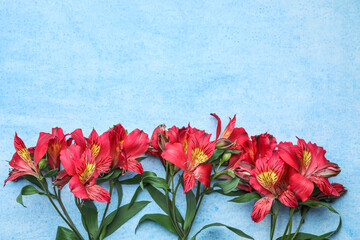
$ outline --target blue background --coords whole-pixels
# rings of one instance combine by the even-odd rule
[[[101,133],[120,121],[129,131],[139,127],[149,133],[160,123],[183,126],[190,122],[194,126],[215,134],[216,122],[208,113],[215,112],[227,123],[227,117],[237,114],[238,126],[242,126],[252,135],[268,131],[280,141],[295,141],[295,135],[317,143],[327,150],[327,158],[342,166],[342,172],[335,180],[350,188],[348,194],[333,205],[343,216],[343,227],[335,239],[359,239],[359,204],[360,100],[360,1],[282,1],[275,4],[268,1],[180,1],[163,3],[164,1],[72,1],[1,1],[0,7],[0,179],[5,181],[13,151],[13,138],[15,130],[28,146],[35,145],[40,131],[50,132],[52,127],[59,126],[69,133],[80,126],[87,136],[94,126]],[[57,225],[66,226],[45,198],[37,195],[24,197],[26,209],[14,201],[25,182],[11,183],[0,190],[0,239],[55,239]],[[210,195],[204,201],[193,228],[192,235],[207,223],[220,222],[240,228],[257,239],[268,239],[269,217],[257,224],[251,221],[250,215],[254,202],[246,204],[227,203],[228,198],[218,195]],[[108,239],[176,239],[176,237],[153,223],[147,222],[134,234],[135,225],[144,213],[162,212],[152,203]],[[337,227],[338,218],[326,209],[311,211],[302,231],[321,234]],[[203,232],[198,239],[234,239],[236,235],[222,228],[212,228]],[[64,200],[79,227],[81,223],[73,203],[72,194],[65,188]],[[150,158],[143,161],[144,168],[162,174],[162,167],[156,159]],[[285,208],[281,211],[276,237],[282,232],[287,222],[287,212]],[[124,186],[124,203],[129,202],[136,186]],[[149,195],[144,191],[139,199],[149,199]],[[178,205],[184,211],[184,201]],[[100,211],[104,210],[104,204],[99,204]]]

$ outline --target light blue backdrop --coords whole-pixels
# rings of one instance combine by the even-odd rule
[[[141,128],[150,134],[159,123],[185,125],[190,121],[192,125],[215,133],[216,122],[208,113],[215,112],[225,119],[237,112],[238,126],[243,126],[252,135],[268,131],[279,140],[295,140],[295,135],[316,142],[327,150],[327,158],[342,166],[342,173],[335,179],[349,188],[348,194],[333,205],[343,215],[343,227],[335,239],[357,239],[359,235],[359,204],[360,100],[360,1],[284,1],[274,4],[269,1],[179,1],[175,2],[153,1],[80,1],[2,1],[0,1],[0,181],[8,177],[8,161],[14,152],[13,139],[15,130],[28,146],[35,145],[39,132],[58,126],[69,132],[81,126],[87,135],[94,126],[101,133],[120,121],[127,129]],[[0,191],[0,239],[54,239],[57,225],[65,225],[46,200],[40,196],[24,197],[26,209],[14,201],[25,182],[11,183]],[[244,204],[227,203],[228,198],[218,195],[206,197],[193,229],[193,233],[206,224],[217,221],[242,229],[257,239],[268,239],[269,217],[257,224],[251,221],[250,214],[254,203]],[[155,204],[151,204],[108,239],[177,239],[154,223],[146,223],[134,234],[135,225],[144,213],[161,212]],[[302,230],[313,233],[323,233],[336,228],[338,218],[324,209],[311,212]],[[213,228],[203,232],[198,239],[234,239],[236,235],[222,228]],[[161,172],[161,165],[153,158],[143,161],[144,168]],[[287,221],[287,211],[282,208],[277,235],[281,234]],[[124,203],[129,202],[136,187],[125,187]],[[73,205],[72,193],[64,195],[66,205]],[[71,214],[80,225],[77,211],[71,207]],[[148,194],[144,192],[139,199],[149,199]]]

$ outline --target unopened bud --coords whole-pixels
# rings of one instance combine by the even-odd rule
[[[230,153],[224,153],[222,157],[220,163],[221,161],[221,164],[228,161],[231,157],[232,154]]]
[[[164,151],[165,145],[167,141],[165,136],[163,134],[159,133],[158,132],[158,137],[157,139],[159,148],[163,151]]]
[[[38,165],[40,170],[46,169],[48,166],[48,160],[46,159],[41,159]]]
[[[228,139],[224,138],[221,138],[217,140],[216,145],[216,149],[223,150],[228,149],[234,145],[235,144]]]
[[[316,175],[319,175],[326,178],[335,176],[339,174],[341,170],[339,166],[338,165],[334,163],[328,162],[321,169],[316,172]]]

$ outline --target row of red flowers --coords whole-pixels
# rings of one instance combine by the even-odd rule
[[[94,130],[85,138],[80,128],[69,134],[64,134],[62,128],[54,128],[51,134],[41,132],[36,147],[28,148],[16,133],[14,143],[16,152],[9,164],[13,168],[5,182],[17,180],[22,176],[30,175],[35,177],[51,201],[51,195],[47,187],[45,178],[50,176],[56,198],[64,212],[64,218],[78,239],[83,239],[70,219],[66,219],[67,214],[58,196],[63,187],[68,184],[71,191],[79,201],[80,211],[84,200],[90,200],[110,203],[112,186],[119,182],[115,172],[119,170],[123,173],[129,171],[144,176],[133,183],[140,183],[141,188],[147,185],[152,198],[158,204],[162,201],[168,202],[166,206],[158,205],[166,212],[165,216],[146,215],[139,221],[149,220],[154,221],[166,227],[162,222],[169,220],[172,224],[166,228],[183,239],[187,239],[203,197],[215,191],[216,186],[221,189],[220,193],[227,195],[238,196],[233,202],[242,202],[258,199],[254,206],[251,217],[255,222],[261,221],[270,211],[272,220],[275,214],[275,224],[278,207],[275,213],[274,203],[281,203],[293,209],[308,206],[311,200],[325,204],[336,199],[345,193],[346,189],[340,183],[330,183],[329,178],[339,174],[340,170],[338,165],[327,160],[325,156],[326,151],[322,147],[299,138],[296,145],[290,142],[277,142],[275,137],[267,133],[249,137],[245,129],[235,127],[236,115],[232,119],[221,134],[221,120],[216,114],[212,114],[218,121],[215,141],[210,141],[211,134],[190,126],[180,128],[175,126],[168,129],[163,125],[159,125],[154,131],[150,140],[147,134],[138,129],[129,133],[119,124],[100,135]],[[138,158],[145,153],[150,154],[160,159],[164,167],[166,178],[159,178],[155,173],[145,172]],[[189,209],[192,201],[195,207],[187,212],[184,220],[175,205],[175,198],[179,185],[182,185],[186,194]],[[106,231],[102,225],[106,215],[108,204],[99,228],[93,232],[86,226],[90,239],[101,239],[101,233]],[[252,238],[240,230],[221,224],[242,237]],[[110,192],[98,184],[106,180],[110,181]],[[160,196],[153,187],[163,190],[160,200],[154,196]],[[270,238],[272,239],[275,226],[272,221]],[[287,226],[285,237],[292,235]],[[180,173],[177,186],[174,181],[177,174]],[[192,190],[197,184],[196,197]],[[295,239],[298,232],[291,236]]]

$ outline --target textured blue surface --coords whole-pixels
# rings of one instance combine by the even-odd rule
[[[35,145],[39,131],[49,132],[52,127],[60,126],[69,132],[81,126],[87,135],[94,126],[100,133],[119,121],[129,130],[138,127],[150,133],[159,123],[185,125],[190,121],[192,125],[215,133],[216,121],[208,114],[215,111],[224,119],[237,113],[239,126],[243,126],[252,135],[267,131],[281,140],[295,140],[295,135],[317,143],[327,150],[327,158],[342,166],[342,173],[335,179],[350,188],[348,194],[333,205],[343,215],[343,227],[335,239],[358,239],[360,234],[359,226],[359,204],[360,100],[360,1],[283,1],[275,5],[269,1],[183,1],[163,3],[165,1],[80,1],[49,1],[1,1],[0,7],[0,180],[7,178],[9,160],[14,152],[13,139],[15,130],[28,146]],[[57,225],[65,225],[42,196],[23,197],[27,209],[14,202],[24,182],[11,183],[0,191],[0,239],[54,239]],[[257,239],[268,239],[269,217],[257,225],[249,219],[253,203],[243,204],[227,203],[227,198],[214,194],[205,199],[193,229],[193,233],[204,225],[215,221],[241,228]],[[134,234],[135,227],[142,214],[161,211],[153,202],[108,239],[177,239],[172,235],[153,223],[146,223]],[[326,210],[316,210],[311,212],[302,230],[314,233],[322,233],[335,228],[338,219]],[[222,228],[213,228],[203,232],[198,239],[233,239],[236,235]],[[144,168],[161,173],[162,166],[153,158],[143,161]],[[287,211],[282,208],[277,235],[281,234],[287,222]],[[125,187],[124,203],[129,202],[136,187]],[[67,206],[73,206],[72,194],[65,190],[64,201]],[[75,208],[69,209],[77,224],[81,224]],[[139,198],[150,199],[145,191]],[[99,208],[103,211],[104,205],[99,203]]]

